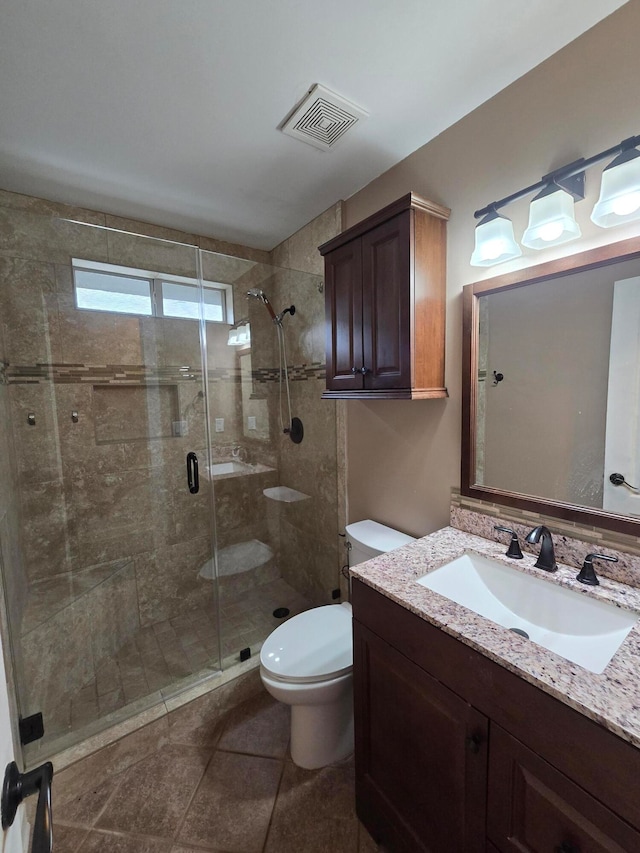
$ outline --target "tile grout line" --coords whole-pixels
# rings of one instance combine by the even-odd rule
[[[72,853],[79,853],[86,840],[88,839],[91,830],[81,826],[82,829],[86,829],[85,834],[83,836],[80,841],[77,845]],[[54,835],[55,833],[55,827],[54,829]]]
[[[288,739],[284,757],[281,760],[281,773],[273,803],[264,842],[262,849],[262,853],[266,853],[270,833],[272,828],[274,815],[281,791],[287,763],[287,757],[289,750],[290,739]]]
[[[95,832],[107,836],[111,836],[127,840],[131,839],[158,842],[169,845],[175,846],[175,840],[164,836],[159,836],[135,832],[130,832],[122,830],[105,829],[96,827],[88,831],[88,835],[83,839],[79,848],[76,848],[76,853],[82,853],[82,846],[87,840],[89,834]],[[215,849],[209,848],[199,848],[210,853],[216,853]]]
[[[142,756],[136,761],[133,762],[118,773],[111,776],[107,776],[101,781],[103,782],[120,777],[118,783],[113,790],[97,813],[93,821],[88,827],[89,831],[97,828],[96,824],[120,788],[128,772],[151,755],[158,752],[161,747],[156,747],[154,750]],[[66,822],[66,825],[71,825],[80,828],[87,828],[87,824],[77,824],[70,822]],[[61,773],[75,765],[71,764],[61,772]],[[80,759],[76,764],[86,759]],[[113,744],[102,748],[106,749]],[[61,821],[64,825],[66,821]]]
[[[181,820],[179,821],[175,831],[171,839],[173,843],[181,843],[179,839],[180,834],[185,824],[189,811],[198,792],[201,787],[206,776],[207,772],[213,761],[217,751],[217,743],[219,740],[219,736],[216,742],[216,746],[212,747],[212,751],[200,779],[193,792],[186,806]]]
[[[89,832],[97,828],[96,825],[98,821],[102,816],[110,803],[120,788],[123,782],[125,777],[131,769],[150,756],[145,755],[111,778],[121,777],[111,793],[106,799],[94,818],[93,822],[89,825],[88,830]],[[69,825],[75,825],[79,827],[86,828],[86,824],[66,824]],[[107,776],[103,781],[107,781],[111,777]],[[156,748],[155,752],[159,752]]]

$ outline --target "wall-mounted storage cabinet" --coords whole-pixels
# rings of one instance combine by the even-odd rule
[[[325,259],[325,292],[327,388],[323,398],[384,398],[411,399],[447,397],[444,379],[445,304],[446,292],[446,226],[449,210],[410,193],[321,246],[319,250]]]

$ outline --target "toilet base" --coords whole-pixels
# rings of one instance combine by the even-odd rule
[[[354,750],[354,730],[352,696],[352,690],[349,695],[336,702],[320,705],[292,705],[291,710],[291,740],[290,747],[292,760],[298,766],[305,769],[315,769],[346,759]]]
[[[316,683],[298,683],[284,682],[274,678],[261,666],[261,678],[266,689],[275,699],[291,706],[291,756],[294,763],[303,769],[316,769],[342,760],[351,754],[354,748],[353,699],[353,677],[351,672],[328,681]]]

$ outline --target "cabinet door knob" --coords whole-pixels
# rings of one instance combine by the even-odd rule
[[[360,372],[358,368],[354,366],[351,369],[351,373],[355,376],[356,374]]]
[[[479,753],[482,742],[481,735],[475,734],[466,738],[466,744],[469,751],[475,754]]]
[[[363,375],[368,374],[366,373],[370,372],[370,369],[364,366],[362,367],[361,367],[359,372]]]

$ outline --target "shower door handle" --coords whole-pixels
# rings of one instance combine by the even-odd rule
[[[198,460],[195,452],[189,452],[186,457],[187,467],[187,478],[189,490],[191,494],[196,494],[199,490],[199,483]]]

